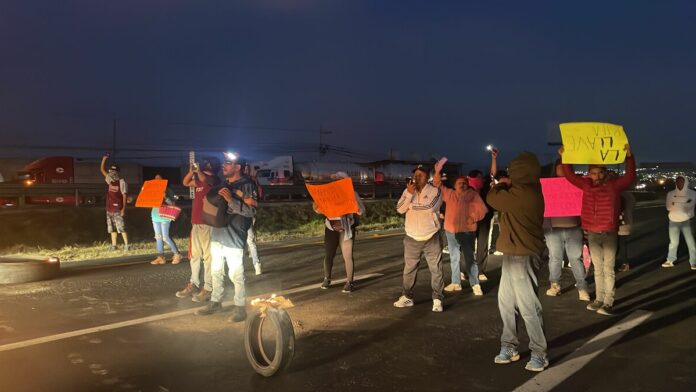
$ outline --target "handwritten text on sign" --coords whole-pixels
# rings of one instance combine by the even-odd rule
[[[562,177],[556,178],[541,178],[541,183],[545,206],[544,217],[556,217],[581,216],[582,199],[583,191],[572,185],[568,180]]]
[[[357,213],[359,210],[351,178],[345,178],[331,183],[320,185],[305,184],[312,198],[317,205],[319,211],[327,217],[339,217],[346,214]]]
[[[572,164],[617,164],[625,161],[626,154],[624,147],[629,142],[622,126],[613,124],[605,123],[577,122],[579,123],[566,123],[560,124],[561,135],[564,148],[562,159],[563,163]]]
[[[168,181],[164,179],[162,180],[151,180],[145,181],[136,201],[135,207],[148,207],[152,208],[159,207],[162,205]]]

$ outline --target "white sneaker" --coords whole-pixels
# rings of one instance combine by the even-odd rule
[[[414,303],[413,300],[406,297],[402,295],[397,301],[393,303],[393,306],[398,308],[411,307],[415,304]]]
[[[262,273],[261,265],[259,264],[254,264],[255,274],[256,275],[261,275]]]
[[[484,274],[479,274],[479,281],[480,281],[484,282],[488,280],[487,276]]]
[[[432,311],[435,312],[443,312],[443,308],[442,303],[440,299],[433,299],[433,304]]]
[[[691,270],[696,270],[696,265],[691,265],[690,269],[691,267]]]
[[[477,284],[477,285],[472,286],[473,294],[476,296],[482,296],[483,294],[482,290],[480,285]]]
[[[588,302],[591,300],[588,291],[584,290],[578,290],[579,300],[582,301]]]
[[[499,256],[504,254],[503,252],[499,251],[495,250],[497,251],[494,251],[493,255]]]
[[[460,273],[460,279],[463,281],[469,280],[468,279],[465,273],[461,272]]]
[[[461,284],[456,284],[452,283],[450,284],[444,288],[444,291],[449,292],[461,291],[462,289],[462,288]]]
[[[661,266],[665,268],[669,268],[674,267],[674,262],[672,261],[666,260]]]
[[[444,247],[442,251],[443,254],[450,254],[448,247]]]

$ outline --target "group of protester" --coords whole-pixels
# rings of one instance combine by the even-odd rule
[[[510,161],[507,172],[497,170],[497,150],[493,150],[490,181],[479,170],[456,178],[452,189],[444,185],[442,169],[445,159],[435,164],[430,183],[431,169],[418,165],[396,205],[397,212],[405,215],[404,264],[401,295],[393,306],[399,308],[414,306],[414,288],[421,257],[425,258],[431,277],[432,312],[443,312],[444,292],[462,292],[462,278],[467,276],[474,296],[484,295],[480,283],[485,278],[485,265],[490,249],[491,222],[496,213],[500,231],[494,248],[502,254],[502,270],[498,293],[498,305],[503,323],[500,353],[493,359],[496,364],[507,364],[519,360],[517,329],[518,315],[524,320],[532,355],[525,369],[542,372],[548,365],[541,304],[537,294],[539,286],[538,273],[543,255],[548,250],[549,287],[545,294],[552,297],[562,294],[561,274],[565,252],[568,259],[580,301],[590,302],[585,308],[602,315],[612,315],[615,296],[615,267],[617,256],[622,260],[620,270],[628,270],[626,239],[632,225],[632,199],[626,190],[636,181],[635,159],[627,143],[625,175],[619,176],[600,165],[590,165],[588,176],[577,175],[572,166],[557,159],[549,176],[563,177],[582,192],[581,216],[544,218],[545,207],[541,184],[542,170],[537,157],[525,151]],[[206,315],[221,311],[224,288],[224,268],[226,264],[235,290],[232,322],[246,319],[243,256],[245,244],[254,238],[253,227],[260,189],[244,160],[232,154],[226,154],[222,170],[224,184],[218,185],[216,170],[208,160],[201,168],[192,166],[184,180],[184,185],[196,188],[193,204],[190,258],[191,278],[186,286],[175,294],[182,298],[190,296],[195,302],[211,301],[197,314]],[[346,279],[342,292],[349,293],[355,289],[353,249],[360,217],[366,208],[356,192],[357,213],[340,216],[326,216],[324,235],[324,278],[320,287],[327,290],[331,285],[333,260],[339,247],[345,263]],[[681,176],[676,179],[677,188],[667,195],[666,207],[669,212],[669,253],[663,267],[673,267],[681,232],[684,236],[689,249],[691,269],[696,269],[696,246],[691,230],[696,194],[688,185],[686,178]],[[104,169],[105,158],[101,166],[110,189],[107,204],[107,223],[115,247],[116,240],[115,226],[127,242],[123,221],[126,188],[113,166],[107,173]],[[592,302],[587,280],[587,271],[583,261],[583,245],[588,245],[594,271],[595,297]],[[450,255],[451,279],[447,287],[443,276],[441,230],[445,236]],[[256,273],[262,273],[255,246],[251,250]],[[440,221],[441,206],[444,202],[444,226]],[[347,174],[338,171],[333,178],[347,178]],[[317,213],[324,214],[316,204],[312,206]],[[178,253],[174,244],[170,243],[176,257]],[[459,266],[463,257],[464,273]],[[161,253],[161,239],[157,249]],[[202,265],[204,279],[200,279]]]

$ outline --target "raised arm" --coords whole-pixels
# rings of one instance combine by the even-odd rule
[[[100,165],[100,170],[103,176],[106,177],[108,176],[108,173],[106,169],[106,161],[108,158],[108,156],[104,155],[102,158]]]
[[[498,150],[494,148],[491,152],[491,163],[490,174],[493,179],[497,174],[497,160]]]
[[[615,188],[620,191],[629,188],[633,183],[635,181],[636,175],[635,158],[630,148],[630,145],[626,144],[625,148],[626,152],[626,171],[625,175],[620,177],[615,180]]]

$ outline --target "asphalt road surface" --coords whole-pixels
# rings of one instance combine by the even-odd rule
[[[246,259],[248,297],[285,293],[297,305],[289,310],[297,337],[295,358],[286,371],[268,379],[254,373],[246,357],[242,341],[243,323],[228,323],[229,312],[204,317],[192,314],[198,304],[173,296],[188,281],[189,264],[154,266],[144,263],[67,268],[58,280],[0,287],[0,391],[344,391],[367,390],[392,391],[508,391],[512,390],[605,391],[696,391],[696,306],[696,271],[691,271],[682,248],[680,261],[674,269],[659,268],[667,252],[666,217],[662,207],[637,209],[636,229],[630,243],[631,272],[617,274],[618,285],[615,317],[602,316],[585,310],[586,303],[578,301],[569,269],[563,271],[563,295],[547,298],[548,269],[541,269],[541,293],[551,366],[544,373],[534,373],[523,370],[530,353],[521,327],[521,361],[506,365],[494,365],[502,326],[497,307],[497,284],[501,257],[492,255],[483,297],[474,297],[466,283],[463,292],[446,296],[444,313],[431,313],[429,273],[422,262],[413,308],[395,309],[391,303],[400,296],[403,233],[359,234],[355,250],[358,287],[352,294],[341,294],[344,271],[340,254],[335,261],[333,286],[328,291],[317,288],[322,278],[323,247],[319,239],[260,247],[264,274],[257,277]],[[449,261],[444,257],[445,278],[449,284]],[[233,289],[228,285],[225,301],[231,301]]]

